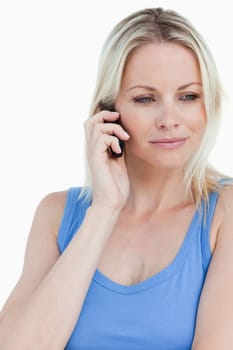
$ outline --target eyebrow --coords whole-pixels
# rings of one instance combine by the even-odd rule
[[[157,89],[151,86],[143,85],[136,85],[134,86],[133,86],[127,89],[127,91],[137,88],[141,88],[151,91],[157,91]],[[191,82],[186,84],[185,84],[177,88],[179,89],[176,90],[182,90],[192,85],[197,85],[201,86],[203,85],[199,82]]]

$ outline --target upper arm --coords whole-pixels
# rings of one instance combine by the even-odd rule
[[[216,245],[208,271],[200,300],[197,319],[195,335],[192,349],[209,349],[214,350],[216,349],[229,350],[233,349],[233,187],[229,186],[222,191],[220,198],[223,213],[222,220],[218,234]]]
[[[57,243],[57,235],[65,206],[67,191],[63,191],[59,192],[54,192],[47,195],[41,200],[36,209],[30,230],[27,243],[22,272],[20,278],[4,306],[1,312],[1,317],[3,317],[8,311],[13,310],[22,304],[33,291],[40,283],[54,264],[60,255]]]

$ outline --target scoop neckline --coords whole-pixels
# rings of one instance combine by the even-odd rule
[[[185,259],[187,251],[195,231],[198,229],[199,225],[196,225],[198,218],[200,219],[200,214],[198,208],[195,211],[188,229],[186,233],[182,243],[178,250],[176,255],[172,261],[164,268],[150,277],[144,280],[133,285],[124,285],[114,281],[108,277],[104,274],[97,268],[93,276],[93,280],[98,284],[105,288],[118,293],[123,294],[132,294],[137,293],[156,286],[162,283],[175,274],[186,260]]]

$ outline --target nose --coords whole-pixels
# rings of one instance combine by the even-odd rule
[[[167,104],[162,106],[159,114],[156,119],[157,127],[163,129],[170,129],[176,127],[178,127],[180,124],[179,118],[177,114],[177,112],[175,108],[172,104]]]

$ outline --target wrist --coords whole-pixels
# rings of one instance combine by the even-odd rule
[[[103,218],[108,221],[115,221],[118,217],[121,211],[121,208],[116,208],[109,206],[97,203],[94,203],[88,208],[87,212],[88,216],[99,219]]]

